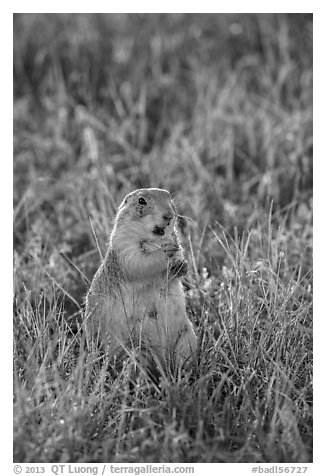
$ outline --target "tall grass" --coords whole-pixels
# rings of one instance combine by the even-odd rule
[[[107,461],[160,462],[306,462],[312,460],[312,20],[310,15],[150,15],[20,14],[14,16],[14,261],[15,283],[14,316],[14,461],[43,462]],[[181,379],[162,377],[159,386],[141,371],[133,388],[129,385],[135,362],[126,360],[124,368],[113,375],[105,356],[86,350],[82,327],[84,294],[105,250],[117,204],[133,188],[159,185],[175,193],[182,216],[180,224],[191,267],[186,286],[188,312],[201,342],[196,370],[183,374]]]

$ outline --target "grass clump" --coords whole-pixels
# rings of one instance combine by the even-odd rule
[[[14,301],[14,460],[21,462],[307,462],[312,460],[312,17],[307,14],[130,15],[110,14],[15,14],[14,19],[14,249],[15,296]],[[84,296],[106,246],[117,204],[132,188],[162,186],[176,195],[183,218],[180,223],[192,270],[185,285],[188,311],[200,340],[197,368],[177,380],[163,375],[158,386],[142,371],[131,389],[130,380],[135,365],[131,358],[114,378],[104,355],[87,352],[81,328]]]

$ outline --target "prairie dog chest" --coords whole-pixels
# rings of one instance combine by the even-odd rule
[[[122,294],[122,300],[124,304],[128,320],[133,320],[144,323],[149,319],[152,320],[169,321],[180,315],[180,317],[184,315],[185,301],[181,283],[178,281],[173,282],[168,285],[160,280],[155,280],[152,282],[139,284],[129,283],[125,285]]]

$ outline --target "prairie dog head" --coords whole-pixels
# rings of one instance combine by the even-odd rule
[[[170,193],[166,190],[155,188],[149,188],[145,189],[139,189],[132,192],[126,196],[119,207],[116,219],[115,227],[118,232],[122,229],[133,231],[135,238],[156,240],[160,241],[163,238],[169,238],[173,232],[176,220],[176,209]]]

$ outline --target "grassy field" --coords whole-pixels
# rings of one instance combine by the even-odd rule
[[[312,16],[308,14],[113,15],[67,14],[15,14],[14,21],[14,458],[15,462],[312,462]],[[191,268],[186,286],[188,312],[201,342],[197,368],[176,381],[164,377],[158,387],[141,373],[133,390],[128,383],[133,362],[126,362],[123,371],[112,379],[105,356],[86,353],[81,328],[84,299],[88,286],[81,274],[91,281],[106,247],[116,207],[125,194],[138,187],[164,187],[175,194],[183,218],[180,223]]]

